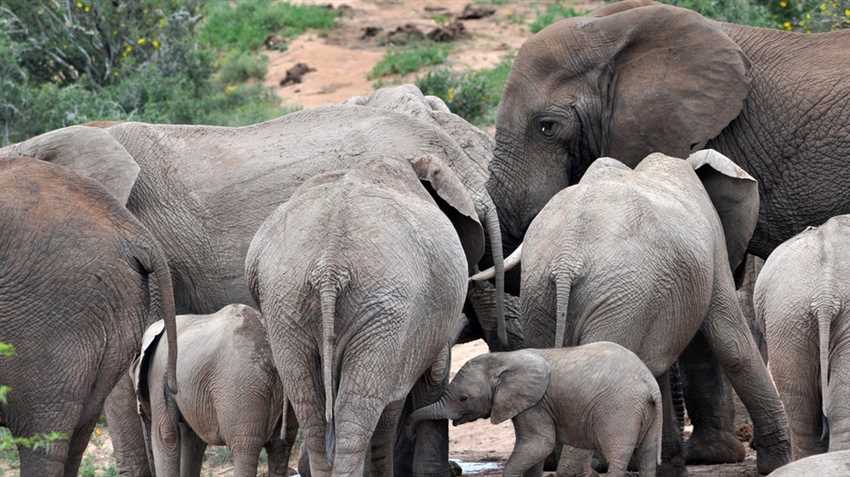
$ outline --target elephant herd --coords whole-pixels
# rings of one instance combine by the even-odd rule
[[[380,89],[373,94],[240,128],[107,122],[63,128],[0,149],[0,342],[14,345],[14,356],[0,359],[0,383],[12,388],[0,406],[0,423],[20,437],[56,432],[61,436],[41,448],[18,447],[22,476],[75,476],[98,417],[105,413],[121,476],[199,475],[206,445],[226,445],[232,450],[235,476],[256,475],[261,448],[269,455],[269,475],[285,475],[296,433],[302,433],[301,475],[442,477],[448,474],[448,419],[457,424],[488,417],[495,423],[512,418],[517,440],[503,475],[541,475],[546,456],[559,449],[558,476],[589,475],[593,451],[611,476],[623,476],[631,463],[644,475],[685,476],[685,464],[741,461],[728,382],[752,417],[759,473],[781,475],[845,475],[850,447],[850,287],[850,248],[850,108],[850,32],[808,35],[719,23],[688,10],[643,0],[622,0],[582,17],[561,20],[528,39],[515,58],[498,112],[495,141],[410,84]],[[744,282],[746,254],[767,258],[750,301],[766,332],[766,365],[735,287]],[[492,352],[469,361],[449,383],[452,345],[483,337]],[[681,393],[695,430],[683,444],[676,412]]]

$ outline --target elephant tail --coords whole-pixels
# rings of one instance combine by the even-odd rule
[[[827,417],[827,411],[830,405],[829,391],[828,387],[829,381],[829,359],[830,329],[831,321],[834,315],[834,311],[829,307],[815,307],[814,313],[818,323],[819,357],[820,363],[820,378],[822,409],[822,431],[821,440],[825,440],[829,434],[829,425]]]
[[[335,450],[334,392],[336,387],[334,372],[334,348],[335,338],[334,325],[336,313],[336,302],[340,291],[344,284],[326,276],[318,280],[322,320],[322,360],[325,401],[325,420],[326,424],[325,445],[325,452],[328,465],[332,463]]]
[[[564,347],[565,336],[572,280],[572,276],[564,273],[555,272],[554,279],[556,299],[556,327],[554,348]]]

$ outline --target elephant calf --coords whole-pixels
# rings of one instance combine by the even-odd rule
[[[557,349],[530,349],[508,352],[483,354],[472,359],[461,368],[439,401],[413,413],[411,419],[414,423],[424,419],[452,419],[455,426],[489,416],[495,425],[512,418],[516,436],[516,444],[504,470],[504,476],[542,475],[543,462],[557,444],[599,450],[609,461],[608,477],[625,477],[630,458],[636,450],[638,456],[640,475],[653,476],[660,456],[662,427],[661,394],[653,375],[636,355],[619,345],[606,341],[576,347]]]
[[[165,364],[164,350],[157,347],[162,328],[162,322],[155,323],[145,332],[141,354],[134,369],[134,381],[156,469],[158,475],[189,477],[200,476],[204,451],[207,445],[227,445],[232,452],[236,477],[256,476],[259,453],[264,446],[268,450],[269,476],[288,476],[288,458],[297,430],[297,423],[291,413],[282,423],[282,413],[286,403],[280,381],[258,312],[246,305],[228,305],[212,315],[178,315],[177,320],[177,340],[182,352],[177,369],[177,381],[181,391],[176,400],[181,419],[181,450],[179,454],[166,452],[162,443],[165,437],[156,426],[150,426],[164,410],[161,371]],[[281,425],[286,426],[285,439],[281,439]]]
[[[810,456],[781,467],[770,474],[769,477],[836,477],[850,475],[850,450],[846,450]]]
[[[827,451],[850,450],[850,327],[850,311],[846,308],[850,300],[850,215],[842,215],[831,219],[819,227],[811,227],[779,246],[768,258],[756,282],[754,300],[757,317],[764,320],[767,338],[769,366],[789,418],[795,459]]]

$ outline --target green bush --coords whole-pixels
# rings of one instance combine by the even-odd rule
[[[584,13],[562,3],[555,3],[548,5],[544,11],[538,11],[535,18],[529,26],[530,33],[536,33],[553,23],[563,18],[579,16],[584,14]]]
[[[440,97],[447,105],[453,113],[457,114],[472,123],[480,125],[487,125],[495,123],[495,114],[508,76],[511,68],[512,60],[508,58],[492,68],[463,73],[457,73],[445,68],[432,71],[416,80],[416,85],[424,94]]]
[[[774,16],[778,25],[785,30],[794,30],[806,32],[826,32],[850,27],[850,0],[769,0],[765,2],[770,11]]]
[[[751,0],[660,0],[664,3],[690,9],[698,12],[707,17],[726,22],[761,27],[776,27],[776,22],[768,8]]]
[[[372,69],[368,75],[369,79],[376,79],[385,76],[397,74],[402,75],[416,71],[426,66],[438,65],[444,63],[450,50],[450,46],[431,42],[423,42],[412,46],[397,48],[391,48],[385,55]]]
[[[229,84],[245,82],[250,79],[256,79],[260,80],[264,79],[267,72],[268,58],[264,55],[258,55],[234,50],[226,54],[221,58],[219,68],[217,74],[217,79],[220,83]]]
[[[273,2],[266,0],[241,0],[235,3],[228,0],[215,0],[209,3],[207,19],[201,31],[201,38],[203,42],[221,50],[236,49],[245,51],[257,49],[271,32],[287,37],[294,37],[309,29],[328,30],[334,25],[337,16],[336,11],[319,6],[295,5],[285,2]]]
[[[131,120],[148,122],[241,125],[271,119],[293,109],[281,108],[279,98],[261,84],[245,85],[240,83],[251,78],[263,78],[265,71],[265,60],[243,51],[223,54],[196,40],[200,15],[196,0],[139,0],[138,4],[147,6],[156,11],[139,17],[156,25],[106,18],[104,24],[120,25],[128,32],[153,32],[143,45],[136,44],[125,57],[121,52],[106,78],[89,72],[84,62],[77,64],[58,64],[73,56],[61,50],[46,50],[39,45],[54,45],[61,40],[76,41],[63,27],[76,33],[78,26],[60,26],[44,19],[27,26],[27,31],[33,38],[23,36],[13,28],[20,19],[33,17],[37,11],[48,17],[63,15],[65,2],[54,0],[40,0],[33,6],[21,5],[13,14],[6,8],[0,6],[0,145],[20,141],[56,128],[98,120]],[[80,1],[73,16],[96,15],[100,18],[110,12],[115,15],[128,13],[107,0]],[[83,43],[69,45],[68,52],[79,46],[90,57],[103,57],[106,43]],[[50,75],[31,72],[33,65],[46,65],[53,69]]]

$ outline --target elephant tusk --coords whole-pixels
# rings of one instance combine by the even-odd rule
[[[523,245],[521,244],[504,260],[504,271],[506,272],[518,265],[521,261],[521,257]],[[469,281],[482,281],[494,278],[495,274],[495,267],[491,267],[469,277]]]

